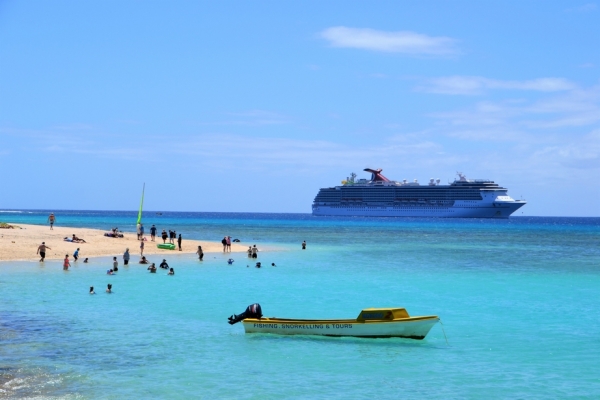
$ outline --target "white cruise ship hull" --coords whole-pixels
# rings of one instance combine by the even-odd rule
[[[510,203],[493,205],[488,203],[483,205],[451,206],[447,207],[439,206],[421,206],[417,205],[397,206],[332,206],[318,205],[313,206],[313,215],[322,216],[356,216],[379,217],[433,217],[456,218],[507,218],[526,203],[519,201],[515,201]]]

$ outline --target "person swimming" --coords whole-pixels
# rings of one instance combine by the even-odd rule
[[[113,269],[109,269],[108,271],[107,269],[107,275],[113,275],[114,273]]]
[[[96,294],[94,290],[94,288],[92,285],[90,288],[89,294]]]
[[[235,260],[230,258],[231,259],[227,259],[229,260],[227,261],[229,265],[232,265],[233,264]]]
[[[155,265],[155,263],[153,263],[147,268],[150,272],[151,273],[156,273],[157,269]]]
[[[271,266],[276,267],[276,264],[274,263],[272,263]]]
[[[145,256],[142,256],[141,260],[138,262],[141,264],[148,264],[148,261]]]
[[[170,269],[167,275],[174,275],[175,273],[173,268],[170,268]]]
[[[88,258],[85,258],[83,262],[84,263],[88,263]]]
[[[167,264],[166,259],[163,259],[162,263],[158,266],[163,269],[168,269],[169,267],[168,262]]]
[[[261,262],[257,262],[255,266],[257,268],[261,268]]]
[[[106,293],[113,293],[112,290],[112,284],[109,283],[107,286]]]

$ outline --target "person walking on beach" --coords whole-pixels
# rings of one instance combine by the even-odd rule
[[[69,267],[71,267],[68,254],[66,254],[65,257],[63,264],[63,270],[67,271]]]
[[[55,217],[53,213],[51,213],[48,218],[48,222],[50,223],[50,230],[53,230],[53,226],[55,222]]]
[[[221,242],[223,246],[223,252],[226,252],[227,248],[227,237],[224,237]]]
[[[182,251],[182,245],[181,247],[182,241],[182,236],[183,235],[179,234],[177,239],[179,251]]]
[[[124,251],[123,257],[124,265],[128,265],[130,258],[129,248],[126,248],[125,253]]]
[[[199,261],[203,261],[203,255],[204,257],[203,251],[201,246],[198,246],[198,249],[196,253],[198,255],[199,259]]]
[[[226,243],[227,251],[230,252],[231,252],[231,238],[232,237],[228,236],[226,238]]]
[[[165,230],[163,228],[161,235],[161,236],[163,240],[163,244],[166,244],[167,234]]]
[[[306,248],[306,241],[303,241],[302,244],[302,250],[305,250]]]
[[[140,240],[141,236],[141,224],[139,223],[137,223],[136,228],[137,236],[137,240]]]
[[[45,242],[41,242],[43,243],[38,247],[37,252],[41,257],[40,262],[44,262],[45,257],[46,253],[46,249],[51,249],[51,248],[45,245]]]
[[[117,272],[118,272],[118,264],[117,257],[113,257],[113,267],[112,271]]]
[[[151,241],[155,241],[155,239],[157,228],[156,229],[155,225],[151,225],[153,226],[150,229],[151,237]]]
[[[144,240],[144,235],[143,237],[145,230],[143,224],[140,224],[140,240]]]
[[[169,230],[169,243],[171,243],[172,245],[173,241],[173,231],[171,230]]]
[[[145,245],[143,240],[141,240],[140,243],[140,253],[142,257],[143,255],[144,247]]]
[[[79,256],[79,252],[80,248],[77,248],[73,255],[74,259],[74,263],[75,262],[77,261]]]

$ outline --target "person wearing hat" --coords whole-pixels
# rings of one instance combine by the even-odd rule
[[[130,259],[129,248],[126,248],[125,253],[124,251],[123,257],[124,265],[128,265]]]
[[[43,262],[45,258],[46,250],[47,249],[51,249],[51,248],[45,245],[45,242],[41,242],[43,243],[38,247],[37,254],[39,254],[41,257],[40,262]]]
[[[159,266],[160,268],[167,269],[169,268],[169,266],[166,261],[166,259],[163,259],[162,263]]]

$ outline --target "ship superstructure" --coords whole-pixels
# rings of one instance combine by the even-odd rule
[[[368,216],[431,217],[478,218],[507,218],[518,209],[527,203],[523,200],[515,200],[507,195],[507,190],[489,179],[467,179],[464,174],[458,172],[458,179],[447,185],[441,185],[439,179],[430,179],[426,185],[420,185],[416,179],[412,182],[406,181],[392,181],[382,175],[382,169],[373,169],[367,168],[363,170],[371,173],[371,179],[356,179],[356,174],[352,173],[340,186],[320,189],[312,205],[313,215]]]

